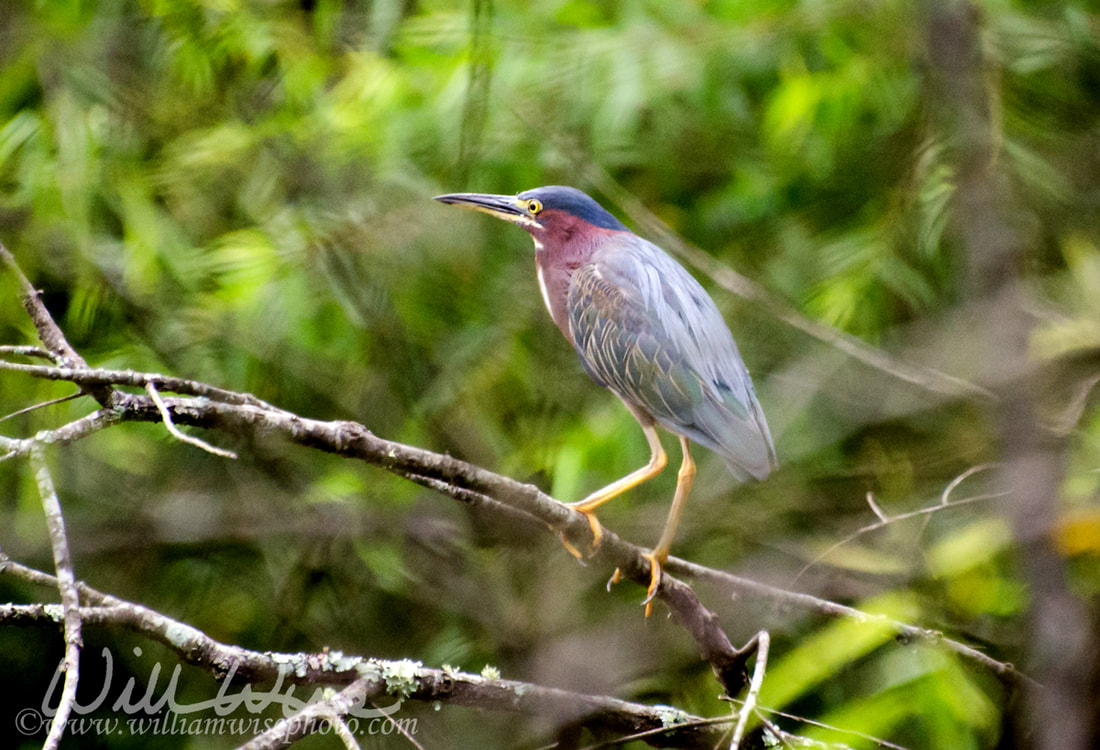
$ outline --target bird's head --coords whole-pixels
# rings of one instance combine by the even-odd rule
[[[514,195],[459,193],[436,196],[435,200],[480,211],[522,227],[532,235],[537,244],[551,249],[607,232],[627,231],[626,227],[588,195],[572,187],[558,186],[547,186],[533,189]]]
[[[436,196],[434,200],[476,210],[517,225],[526,230],[534,238],[536,265],[540,289],[547,307],[556,324],[568,340],[572,341],[567,301],[571,277],[575,270],[590,258],[608,235],[628,231],[626,227],[588,195],[572,187],[547,186],[533,189],[514,195],[459,193]]]

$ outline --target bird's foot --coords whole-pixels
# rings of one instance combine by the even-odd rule
[[[644,617],[648,618],[652,611],[652,602],[658,591],[660,584],[662,573],[662,560],[658,558],[655,553],[643,553],[643,557],[650,563],[651,573],[651,581],[647,591],[647,596],[643,603],[646,608]],[[607,591],[610,592],[612,586],[618,583],[622,580],[622,573],[620,568],[616,568],[613,574],[606,584]]]
[[[599,546],[603,536],[603,529],[594,512],[589,510],[575,507],[576,504],[571,504],[567,503],[566,506],[583,514],[586,518],[589,524],[593,534],[593,539],[590,550],[589,555],[593,554]],[[569,542],[564,533],[559,533],[559,539],[568,552],[583,563],[584,556],[573,544]]]
[[[659,556],[654,552],[641,555],[650,563],[650,572],[651,580],[647,592],[647,596],[643,603],[645,607],[645,617],[648,618],[652,611],[652,603],[658,592],[660,586],[662,575],[662,565],[666,556]]]

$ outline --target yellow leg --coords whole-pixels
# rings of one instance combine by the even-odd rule
[[[581,501],[566,504],[567,506],[585,515],[593,532],[593,548],[597,547],[602,539],[603,531],[594,511],[601,505],[628,490],[650,479],[662,471],[667,464],[667,456],[660,441],[655,425],[651,423],[647,424],[640,420],[651,451],[651,457],[647,465],[593,493]],[[562,537],[562,542],[571,553],[580,560],[581,554]]]
[[[652,601],[655,597],[660,584],[663,565],[667,560],[685,502],[692,487],[696,469],[695,463],[690,454],[690,441],[681,435],[680,439],[683,455],[683,461],[679,471],[677,485],[672,505],[664,528],[658,543],[652,552],[644,555],[651,565],[651,580],[644,603],[646,607],[645,617],[649,616],[652,610]]]

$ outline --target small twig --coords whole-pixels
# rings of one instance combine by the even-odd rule
[[[347,750],[361,750],[360,746],[350,730],[343,717],[337,713],[333,712],[320,714],[327,722],[334,732],[341,740]]]
[[[61,507],[45,458],[43,445],[39,442],[30,452],[31,463],[43,505],[51,542],[63,612],[65,651],[63,666],[65,673],[63,690],[44,745],[44,750],[58,747],[74,704],[79,677],[79,661],[82,642],[82,624],[80,612],[80,600],[76,585]]]
[[[0,345],[0,354],[9,355],[15,355],[27,357],[47,359],[53,362],[58,362],[61,358],[52,352],[37,346],[29,345]]]
[[[946,506],[950,504],[950,495],[963,481],[976,473],[993,468],[996,468],[999,464],[992,462],[976,465],[965,471],[951,481],[946,487],[941,495],[941,505]]]
[[[390,714],[384,712],[384,719],[390,724],[401,734],[415,747],[419,750],[424,750],[423,747],[402,724],[394,720]],[[372,700],[371,704],[374,708],[381,711],[381,708]]]
[[[76,393],[52,399],[41,403],[32,405],[0,417],[0,422],[2,422],[20,415],[43,408],[79,398],[84,394],[79,391]]]
[[[168,408],[152,382],[146,382],[145,389],[153,401],[161,415],[163,423],[170,434],[182,442],[192,445],[212,454],[228,458],[236,459],[237,455],[233,452],[211,445],[199,438],[182,433],[175,425]]]
[[[872,492],[868,491],[866,494],[866,500],[872,511],[878,519],[884,523],[888,523],[888,518],[884,512],[875,500]]]
[[[516,530],[526,526],[546,528],[547,524],[536,516],[532,515],[480,493],[460,487],[442,480],[411,472],[395,472],[398,476],[457,501],[468,507],[493,514],[494,518],[507,523]]]
[[[828,557],[836,550],[863,535],[880,529],[890,524],[922,516],[926,517],[945,509],[998,498],[1008,494],[1006,491],[976,495],[959,500],[950,500],[950,494],[960,483],[973,474],[992,467],[997,464],[988,463],[972,467],[952,480],[941,494],[939,503],[912,511],[892,516],[887,516],[875,502],[871,493],[867,493],[867,500],[872,510],[879,520],[858,529],[834,544],[805,564],[792,579],[792,583],[796,582],[811,568]]]
[[[795,736],[785,731],[775,723],[773,722],[758,709],[756,713],[762,725],[782,746],[788,750],[795,750],[794,744],[787,739]],[[800,746],[802,743],[802,738],[798,738]]]
[[[255,406],[282,413],[287,412],[250,394],[231,391],[197,381],[155,373],[140,372],[132,370],[117,370],[66,365],[52,366],[12,362],[0,359],[0,370],[20,372],[39,379],[70,382],[89,389],[106,386],[130,386],[144,388],[151,382],[161,391],[208,398],[215,401],[233,404]]]
[[[739,712],[738,720],[734,729],[730,745],[730,750],[738,750],[746,728],[749,717],[755,712],[758,697],[761,690],[766,669],[770,642],[770,635],[765,629],[757,634],[753,640],[755,644],[755,666],[748,692]]]
[[[1094,375],[1079,383],[1066,406],[1062,409],[1060,414],[1052,415],[1047,421],[1051,430],[1060,435],[1068,435],[1080,420],[1088,403],[1090,394],[1100,381],[1100,375]]]
[[[335,719],[343,724],[341,717],[346,715],[356,708],[364,704],[372,681],[372,677],[361,677],[327,700],[309,705],[294,715],[285,718],[274,724],[266,731],[240,746],[237,750],[274,750],[287,747],[302,738],[319,730],[322,720],[336,729]],[[350,749],[359,747],[348,731],[352,745],[344,744]]]
[[[627,744],[639,740],[646,740],[680,731],[702,727],[721,727],[732,724],[732,718],[725,716],[720,717],[705,718],[679,723],[672,724],[605,740],[579,749],[580,750],[601,750]],[[556,743],[551,745],[538,748],[537,750],[554,750],[560,746]],[[729,733],[724,731],[724,735]]]
[[[767,728],[773,732],[782,742],[784,735],[792,736],[785,732],[768,719],[767,715],[779,716],[799,723],[824,729],[841,734],[847,734],[873,743],[877,746],[889,750],[910,750],[908,748],[878,737],[854,730],[839,727],[779,710],[759,706],[755,709],[758,716]]]
[[[998,462],[988,462],[973,466],[956,477],[946,486],[940,497],[940,507],[947,507],[953,504],[950,500],[951,493],[965,480],[978,472],[998,467]],[[932,519],[932,511],[930,511],[922,523],[917,538],[922,538]],[[1008,494],[1003,492],[987,498],[991,499]],[[968,498],[966,501],[960,501],[956,504],[972,501]],[[925,555],[923,547],[920,554]]]
[[[508,506],[497,503],[493,498],[463,487],[456,487],[435,477],[409,472],[405,477],[410,482],[414,482],[422,487],[426,487],[440,494],[457,500],[464,505],[481,505],[489,503],[511,510]]]
[[[39,431],[33,438],[21,439],[11,439],[0,436],[0,447],[6,451],[0,455],[0,462],[19,456],[28,456],[36,444],[50,445],[55,444],[61,445],[71,443],[112,425],[120,423],[123,419],[122,414],[113,410],[101,409],[91,414],[55,429]]]
[[[772,715],[782,717],[796,722],[829,730],[841,734],[848,734],[865,740],[888,750],[907,750],[909,749],[881,738],[854,730],[846,729],[785,712],[757,706],[752,710],[763,727],[769,730],[784,747],[791,748],[795,747],[785,738],[791,737],[797,740],[799,748],[804,746],[805,738],[796,737],[778,727],[768,716]],[[733,724],[733,719],[727,715],[722,717],[703,718],[617,737],[583,747],[579,750],[602,750],[606,748],[615,747],[639,740],[648,740],[687,729],[712,726],[721,727]],[[743,706],[748,702],[738,699],[730,699],[733,704]],[[557,747],[556,743],[538,750],[551,750]]]

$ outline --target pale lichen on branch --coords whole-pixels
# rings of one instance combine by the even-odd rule
[[[349,655],[334,650],[317,653],[283,653],[259,652],[220,642],[192,626],[144,606],[102,593],[83,584],[76,585],[87,604],[79,610],[86,626],[118,626],[137,632],[172,649],[185,661],[201,665],[217,678],[240,677],[255,683],[282,679],[285,684],[355,686],[364,701],[401,699],[427,703],[442,703],[537,716],[550,716],[562,721],[579,721],[622,734],[662,728],[663,707],[557,689],[515,680],[485,677],[448,667],[436,668],[420,665],[410,671],[407,660],[389,660]],[[54,625],[61,614],[53,605],[7,605],[0,605],[0,623]],[[677,727],[675,747],[709,747],[721,736],[722,728],[702,721],[699,717],[683,714],[695,728]],[[34,584],[57,586],[55,577],[0,557],[0,575],[9,575]],[[257,744],[260,748],[279,745]]]

